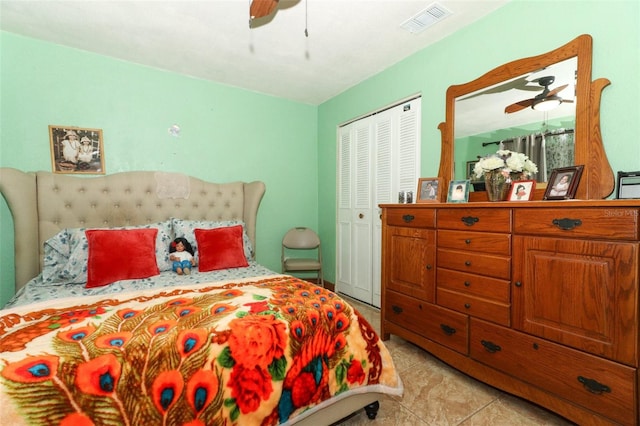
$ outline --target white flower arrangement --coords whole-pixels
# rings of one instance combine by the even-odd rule
[[[537,166],[525,154],[506,150],[499,150],[495,153],[482,158],[475,164],[473,172],[476,178],[482,178],[485,172],[496,170],[500,170],[505,174],[517,172],[523,173],[525,175],[530,176],[538,172]]]

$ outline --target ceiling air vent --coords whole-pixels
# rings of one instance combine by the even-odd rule
[[[432,25],[452,14],[453,13],[438,3],[434,3],[401,24],[401,27],[412,33],[417,33],[421,32]]]

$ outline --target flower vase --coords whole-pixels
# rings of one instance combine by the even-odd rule
[[[521,180],[523,172],[514,172],[510,173],[502,170],[492,170],[484,173],[484,177],[486,189],[489,201],[506,201],[508,196],[510,187],[512,182],[515,181]]]

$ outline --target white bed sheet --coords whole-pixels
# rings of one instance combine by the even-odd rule
[[[190,275],[178,275],[172,271],[163,272],[150,278],[118,281],[105,286],[93,288],[85,288],[84,284],[70,283],[64,283],[44,284],[40,275],[30,281],[20,290],[14,296],[3,308],[7,308],[60,298],[89,296],[90,295],[105,295],[128,292],[134,290],[170,287],[177,285],[185,285],[227,280],[274,275],[281,275],[261,265],[254,261],[250,261],[248,267],[226,269],[200,273],[195,267]]]

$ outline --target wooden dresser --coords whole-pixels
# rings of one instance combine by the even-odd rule
[[[578,424],[639,424],[639,309],[640,200],[493,202],[492,202],[491,203],[383,205],[382,268],[382,335],[385,340],[395,334],[420,346],[445,362],[477,379],[541,405]]]

